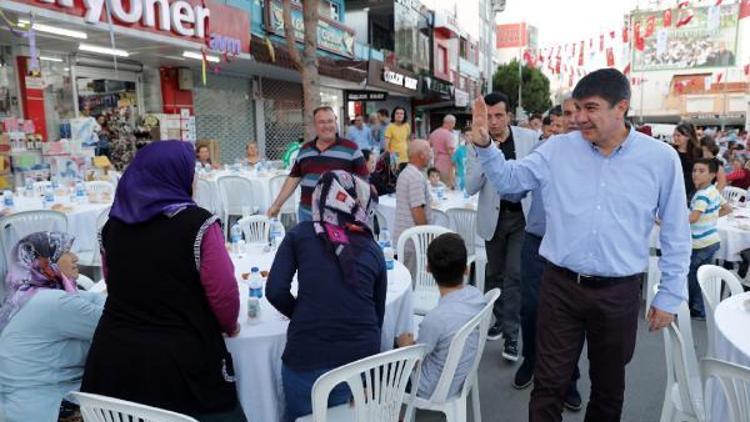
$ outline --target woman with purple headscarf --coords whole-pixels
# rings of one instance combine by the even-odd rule
[[[77,259],[70,251],[74,237],[60,232],[39,232],[27,236],[18,242],[11,254],[12,260],[6,280],[7,297],[0,310],[0,419],[9,422],[33,421],[44,422],[57,422],[63,396],[79,387],[90,342],[103,308],[105,296],[99,293],[77,292],[75,281],[78,276]]]
[[[244,421],[245,417],[237,400],[232,359],[226,348],[222,334],[234,335],[238,333],[239,294],[232,263],[225,248],[222,232],[217,218],[194,203],[192,197],[195,174],[194,152],[190,143],[179,141],[160,141],[147,145],[139,151],[125,172],[118,186],[109,219],[101,233],[101,245],[108,296],[103,314],[95,333],[80,390],[123,399],[187,414],[199,420],[224,421]]]
[[[282,378],[287,409],[285,419],[289,422],[312,412],[311,389],[317,378],[331,369],[380,352],[382,323],[384,316],[387,285],[387,273],[383,253],[375,241],[368,223],[377,202],[377,195],[367,182],[345,171],[331,171],[322,175],[314,191],[312,201],[312,221],[300,223],[287,233],[278,250],[268,278],[266,292],[269,302],[280,312],[290,318],[286,345],[282,358]],[[350,395],[348,388],[341,384],[330,393],[328,405],[332,406],[346,402]],[[298,293],[295,299],[289,290],[296,271],[298,282]]]

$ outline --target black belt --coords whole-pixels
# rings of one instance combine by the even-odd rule
[[[627,276],[614,277],[610,277],[591,275],[587,275],[578,273],[566,268],[558,266],[548,262],[549,267],[558,273],[582,286],[589,288],[603,288],[612,286],[627,282],[640,281],[643,273],[639,273]]]

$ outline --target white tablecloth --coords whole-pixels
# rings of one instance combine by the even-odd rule
[[[732,262],[741,262],[740,251],[750,248],[750,209],[743,206],[735,209],[730,215],[719,218],[717,224],[717,229],[720,237],[721,245],[719,251],[715,254],[714,258]],[[651,247],[655,248],[659,248],[660,244],[659,239],[659,226],[655,225],[651,238]]]
[[[242,406],[249,421],[276,422],[282,420],[285,405],[281,377],[281,357],[285,346],[288,321],[269,304],[265,298],[261,301],[262,311],[262,320],[260,324],[251,325],[246,322],[246,301],[248,294],[247,283],[239,282],[241,299],[240,318],[242,329],[237,338],[228,338],[226,342],[228,349],[232,355],[237,379],[237,391]],[[412,318],[413,310],[411,290],[411,277],[404,266],[397,262],[394,270],[389,271],[389,283],[386,301],[386,308],[382,334],[382,350],[392,349],[393,339],[400,333],[413,332]],[[251,245],[248,249],[248,253],[240,257],[233,257],[237,279],[241,281],[241,274],[249,272],[252,267],[258,267],[261,271],[270,270],[274,255],[272,252],[262,252],[262,247]]]
[[[438,209],[444,212],[451,208],[464,208],[469,207],[475,210],[478,198],[477,194],[467,198],[462,191],[458,191],[446,189],[444,197],[441,201],[432,193],[432,202],[431,207]],[[380,197],[378,207],[380,211],[387,220],[388,227],[391,231],[395,228],[396,197],[395,193]]]
[[[716,326],[715,347],[715,352],[718,359],[750,367],[750,337],[748,329],[750,325],[750,311],[744,309],[743,303],[750,300],[750,292],[731,297],[721,302],[716,309],[714,316]],[[718,422],[728,420],[728,411],[726,402],[721,391],[721,387],[716,382],[712,382],[710,389],[709,406],[707,410],[708,422]],[[750,403],[750,396],[746,400]]]
[[[99,204],[88,203],[88,201],[81,203],[71,203],[68,196],[56,197],[56,203],[72,207],[72,211],[62,211],[66,214],[68,221],[68,232],[76,237],[73,247],[74,252],[98,250],[98,244],[96,230],[96,219],[103,210],[111,205],[111,203]],[[15,213],[26,211],[44,210],[41,197],[36,197],[32,198],[15,196],[13,211]]]
[[[258,199],[257,206],[259,212],[265,212],[273,200],[270,190],[270,180],[277,175],[285,175],[289,173],[285,171],[273,171],[257,174],[247,171],[241,171],[237,173],[233,173],[227,170],[218,170],[208,173],[201,173],[200,178],[208,182],[210,187],[210,211],[217,213],[221,210],[222,206],[221,196],[219,194],[217,179],[222,176],[231,175],[239,175],[251,181],[254,187],[254,194]]]

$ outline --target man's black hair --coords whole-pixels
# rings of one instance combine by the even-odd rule
[[[512,111],[511,107],[510,100],[506,94],[496,91],[489,94],[485,95],[484,99],[487,106],[493,106],[499,103],[504,103],[506,112],[510,112]]]
[[[713,158],[701,158],[696,160],[695,159],[694,165],[698,164],[702,164],[707,166],[709,170],[709,173],[714,174],[718,173],[718,160],[717,160]]]
[[[563,114],[561,105],[557,105],[553,107],[548,111],[548,116],[553,116],[562,117]]]
[[[572,96],[575,100],[580,100],[591,97],[597,96],[602,98],[609,104],[610,108],[613,107],[622,100],[630,100],[631,96],[630,84],[627,77],[618,70],[611,68],[607,68],[597,70],[586,75],[578,82],[573,91]]]
[[[435,238],[429,245],[427,251],[427,258],[430,271],[439,286],[448,287],[454,287],[462,284],[467,262],[467,250],[463,239],[457,233],[445,233]]]

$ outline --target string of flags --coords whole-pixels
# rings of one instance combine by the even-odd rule
[[[659,56],[673,54],[670,33],[690,31],[697,25],[708,25],[709,29],[718,30],[723,23],[722,14],[733,13],[737,7],[737,26],[739,21],[750,16],[750,0],[741,0],[734,2],[716,0],[708,1],[677,1],[675,6],[661,11],[635,12],[629,18],[629,23],[621,28],[603,32],[596,37],[543,48],[523,50],[522,60],[529,68],[538,68],[551,79],[556,78],[562,83],[572,87],[576,81],[588,73],[587,68],[614,67],[619,69],[630,78],[632,85],[639,85],[647,80],[642,77],[636,77],[631,74],[633,70],[642,70],[644,57],[648,55],[652,59]],[[726,80],[724,72],[718,72],[710,76],[712,84],[719,84],[722,80]],[[746,64],[741,68],[746,78],[750,75],[750,64]],[[696,13],[702,13],[706,15],[696,19]],[[730,56],[731,52],[721,56],[725,59]],[[700,48],[695,47],[696,54],[700,54]],[[631,63],[637,55],[635,66]],[[676,31],[687,26],[683,31]]]

